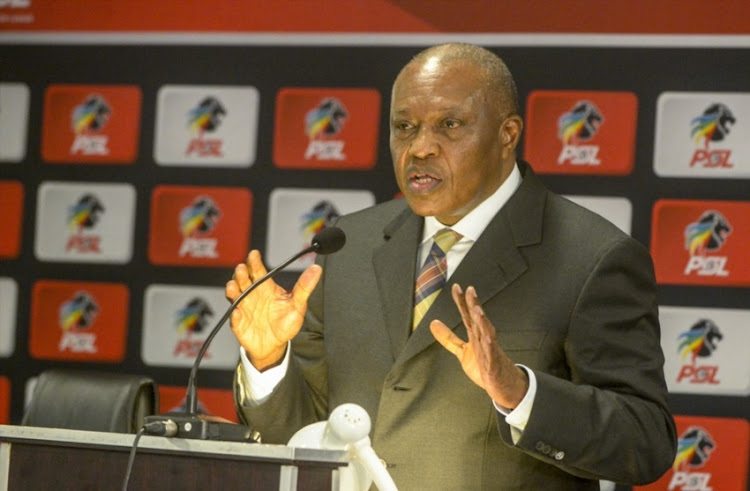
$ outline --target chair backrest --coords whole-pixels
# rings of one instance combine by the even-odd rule
[[[154,381],[146,376],[78,370],[53,369],[41,373],[38,377],[22,421],[21,425],[123,433],[135,433],[142,426],[145,416],[155,414],[158,409],[158,391]]]

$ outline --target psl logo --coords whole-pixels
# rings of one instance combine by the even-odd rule
[[[670,482],[668,489],[679,489],[683,491],[710,491],[713,489],[708,486],[712,474],[704,472],[689,472],[693,469],[702,467],[708,460],[716,445],[708,432],[700,427],[689,427],[678,440],[678,447],[676,457],[673,466],[674,473]]]
[[[725,268],[728,258],[724,256],[708,256],[707,253],[719,250],[726,241],[728,236],[732,232],[732,228],[724,217],[717,211],[710,210],[703,213],[699,220],[687,226],[684,233],[685,237],[685,248],[690,252],[690,257],[684,271],[685,276],[694,272],[700,276],[719,276],[726,277],[730,273]]]
[[[696,365],[697,358],[708,358],[717,348],[717,342],[723,339],[718,327],[712,320],[702,319],[692,326],[689,331],[683,333],[678,336],[679,345],[678,349],[683,360],[691,356],[691,364],[683,365],[677,378],[677,383],[686,378],[688,383],[701,384],[717,384],[721,382],[716,378],[719,366],[713,365]]]
[[[180,257],[188,256],[198,258],[215,258],[219,255],[216,250],[217,244],[217,238],[200,238],[195,236],[209,233],[215,226],[217,221],[221,214],[219,209],[210,197],[198,196],[192,204],[181,211],[179,216],[181,232],[184,238],[181,244],[179,252]]]
[[[342,103],[334,98],[326,98],[314,109],[308,112],[305,117],[305,126],[306,132],[310,139],[304,158],[308,160],[314,158],[318,160],[343,160],[347,157],[343,152],[345,141],[328,139],[339,133],[348,115],[346,110]]]
[[[62,304],[59,310],[59,323],[63,333],[58,346],[59,351],[69,350],[75,353],[96,353],[97,349],[95,345],[96,337],[94,333],[86,332],[91,326],[99,309],[95,301],[89,293],[82,291],[75,294],[72,299]]]
[[[104,208],[98,198],[92,194],[85,194],[72,206],[68,210],[67,222],[69,227],[73,233],[69,238],[66,245],[66,251],[74,251],[80,253],[101,253],[100,246],[101,236],[93,234],[86,234],[85,231],[94,228],[100,219],[100,215],[104,212]]]
[[[690,163],[690,167],[699,166],[707,168],[715,168],[719,167],[730,168],[735,164],[729,162],[732,150],[726,149],[709,149],[709,142],[721,142],[729,134],[731,126],[735,124],[736,120],[729,108],[725,104],[715,103],[710,106],[699,116],[691,120],[691,136],[697,146],[703,141],[703,148],[696,149]]]
[[[558,135],[564,144],[558,159],[558,166],[568,162],[573,165],[591,165],[595,166],[601,163],[597,156],[599,149],[599,145],[581,145],[580,142],[587,142],[592,139],[604,121],[602,114],[593,103],[586,101],[578,101],[570,112],[563,114],[558,120]]]
[[[174,348],[173,354],[175,357],[182,356],[195,359],[204,341],[191,339],[191,335],[195,333],[201,333],[206,327],[208,320],[213,316],[213,312],[208,303],[203,299],[196,297],[191,300],[182,308],[177,311],[175,315],[175,324],[180,337]],[[204,358],[210,358],[210,352],[204,354]]]
[[[224,142],[220,139],[204,137],[205,133],[210,133],[216,131],[227,113],[220,101],[216,97],[208,96],[201,101],[197,106],[189,111],[188,116],[188,125],[192,134],[198,135],[191,139],[185,154],[187,156],[194,154],[199,157],[223,157],[221,147]]]
[[[72,122],[72,127],[76,136],[70,150],[70,154],[75,154],[80,153],[84,155],[106,155],[110,152],[107,147],[108,139],[107,135],[100,135],[96,134],[104,128],[112,112],[106,100],[101,96],[97,94],[93,94],[88,96],[83,103],[74,108],[71,116]]]

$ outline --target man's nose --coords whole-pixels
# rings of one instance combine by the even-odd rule
[[[423,126],[419,130],[410,144],[409,151],[410,155],[419,159],[425,159],[439,155],[440,149],[436,136],[430,128]]]

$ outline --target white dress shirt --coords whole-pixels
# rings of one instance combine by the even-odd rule
[[[522,183],[519,168],[515,165],[512,172],[496,191],[450,228],[463,236],[446,254],[447,274],[449,278],[494,217]],[[241,360],[245,377],[243,391],[247,398],[243,402],[251,404],[260,404],[267,399],[286,373],[291,349],[286,349],[286,354],[281,364],[262,372],[254,368],[245,354],[245,350],[241,348]],[[529,376],[529,390],[519,405],[513,411],[495,404],[496,409],[504,415],[507,423],[511,426],[511,432],[514,442],[518,440],[528,421],[536,391],[536,381],[533,371],[519,364]],[[434,217],[425,217],[422,240],[418,250],[417,269],[421,267],[432,245],[434,233],[446,227]],[[462,285],[463,289],[471,285]]]

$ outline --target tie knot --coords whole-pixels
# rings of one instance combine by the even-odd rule
[[[434,239],[434,243],[445,253],[458,241],[462,238],[462,235],[449,228],[445,228],[440,230],[435,234]]]

